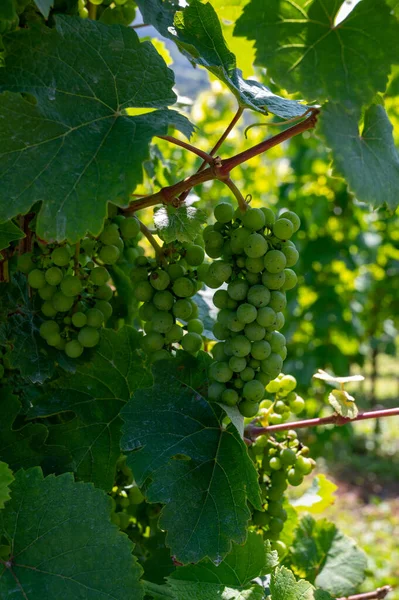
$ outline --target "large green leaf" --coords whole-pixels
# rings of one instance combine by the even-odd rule
[[[100,344],[86,362],[78,363],[75,373],[64,373],[57,380],[46,386],[33,402],[33,406],[28,413],[29,417],[45,417],[70,411],[75,412],[75,418],[63,424],[49,426],[49,436],[48,443],[57,443],[68,448],[73,456],[77,476],[81,479],[92,482],[97,486],[108,490],[112,488],[117,460],[120,454],[120,410],[138,387],[151,385],[151,377],[145,368],[142,359],[137,351],[139,344],[140,334],[130,327],[125,327],[117,332],[103,329]]]
[[[12,221],[8,221],[0,224],[0,251],[8,247],[11,241],[19,240],[25,237],[24,232],[19,229]]]
[[[334,596],[346,596],[354,593],[364,579],[367,562],[365,554],[358,548],[353,540],[340,532],[333,523],[329,523],[326,519],[316,521],[309,514],[301,520],[291,549],[290,562],[294,571],[298,574]]]
[[[330,103],[323,109],[319,127],[332,151],[335,171],[346,179],[352,192],[356,195],[357,199],[377,207],[386,204],[392,211],[399,205],[399,157],[392,135],[392,126],[384,109],[381,105],[372,105],[365,113],[363,126],[360,132],[358,122],[361,114],[357,111],[348,111],[341,105]]]
[[[284,118],[300,116],[306,111],[306,107],[295,101],[283,98],[274,94],[270,89],[256,81],[243,79],[241,71],[237,67],[236,56],[229,50],[224,39],[222,29],[217,15],[210,2],[203,3],[198,0],[192,0],[184,10],[180,10],[161,0],[138,0],[138,5],[145,21],[155,26],[161,34],[173,40],[184,54],[194,63],[203,66],[225,83],[236,97],[240,106],[266,114],[270,112]]]
[[[236,26],[235,34],[255,41],[256,53],[256,64],[267,68],[269,74],[277,83],[291,92],[300,92],[307,100],[316,101],[329,100],[357,106],[368,105],[377,92],[385,90],[392,63],[397,61],[396,45],[399,34],[399,24],[391,15],[384,1],[362,0],[340,25],[334,25],[334,20],[342,4],[341,0],[298,0],[294,2],[287,0],[250,0]]]
[[[276,571],[272,576],[270,584],[271,598],[273,600],[332,600],[330,595],[326,592],[321,590],[316,590],[308,581],[302,580],[297,581],[291,571],[284,567],[276,569]]]
[[[165,207],[160,207],[154,211],[154,222],[159,236],[165,243],[169,243],[175,241],[190,243],[200,233],[202,225],[206,222],[207,218],[206,214],[201,210],[192,206],[182,206],[178,208],[169,206]]]
[[[296,511],[301,512],[308,512],[311,514],[318,514],[323,512],[335,502],[335,491],[337,490],[337,486],[324,475],[319,473],[313,480],[311,485],[302,496],[291,501],[291,505],[295,507]]]
[[[176,97],[172,90],[175,78],[150,42],[141,43],[134,30],[118,25],[110,27],[88,19],[58,16],[56,29],[38,26],[20,30],[5,37],[7,48],[7,67],[0,70],[0,114],[2,125],[0,140],[0,223],[20,213],[26,213],[35,202],[42,201],[42,206],[37,219],[37,232],[42,239],[77,241],[88,231],[96,235],[100,232],[109,200],[124,207],[129,203],[131,192],[142,179],[142,163],[149,155],[148,146],[153,136],[167,133],[168,124],[176,123],[186,133],[192,130],[186,118],[165,107],[175,102]]]
[[[11,548],[9,559],[0,565],[0,597],[18,600],[54,600],[58,599],[111,600],[142,599],[143,591],[139,579],[141,570],[132,555],[133,546],[128,537],[120,533],[110,521],[110,501],[104,493],[85,483],[75,483],[71,474],[44,478],[38,467],[27,471],[19,471],[11,488],[11,499],[0,513],[0,534],[6,538]]]
[[[13,481],[14,477],[11,471],[6,463],[0,461],[0,509],[2,509],[7,501],[10,497],[9,492],[10,485]]]
[[[248,499],[256,508],[260,506],[259,490],[256,471],[244,445],[234,425],[224,429],[221,424],[224,414],[218,405],[208,403],[194,387],[185,382],[184,365],[174,365],[173,361],[167,361],[154,367],[155,384],[151,389],[137,391],[121,413],[124,422],[122,444],[123,451],[128,453],[127,462],[132,469],[137,483],[141,486],[146,485],[145,493],[149,502],[159,502],[165,504],[160,517],[159,526],[168,531],[166,542],[181,563],[196,562],[206,557],[218,564],[230,550],[232,542],[242,544],[246,538],[246,529],[250,514],[247,504]],[[203,384],[198,379],[198,388]]]

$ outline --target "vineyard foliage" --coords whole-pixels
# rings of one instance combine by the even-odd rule
[[[334,501],[335,486],[315,470],[311,444],[293,428],[261,436],[256,427],[295,422],[301,415],[358,414],[350,396],[336,390],[328,407],[328,386],[311,379],[320,368],[344,377],[381,353],[394,355],[399,325],[399,152],[398,6],[391,0],[361,0],[351,5],[330,0],[188,0],[2,0],[0,16],[0,597],[30,600],[80,599],[169,600],[326,600],[356,593],[367,575],[367,557],[357,545],[322,515]],[[182,93],[174,79],[189,81]],[[299,486],[295,501],[287,488]]]

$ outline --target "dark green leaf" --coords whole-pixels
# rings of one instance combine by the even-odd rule
[[[207,216],[203,211],[192,206],[183,206],[176,208],[169,206],[163,207],[154,210],[154,222],[159,236],[166,244],[174,241],[185,242],[191,242],[200,233],[202,226],[207,221]]]
[[[125,207],[136,185],[142,181],[142,163],[149,155],[148,145],[154,135],[165,134],[170,123],[188,132],[188,119],[165,107],[175,102],[176,97],[172,90],[175,78],[150,42],[141,43],[134,30],[121,26],[108,27],[93,20],[58,16],[56,29],[33,27],[21,30],[7,36],[7,68],[0,71],[0,116],[2,120],[0,184],[0,222],[27,211],[40,199],[43,204],[37,219],[37,232],[42,239],[78,241],[88,230],[96,235],[100,232],[109,200]],[[76,63],[77,52],[80,58],[78,67]]]
[[[299,0],[295,2],[276,0],[250,0],[236,26],[235,34],[255,41],[256,53],[256,64],[267,68],[269,75],[281,86],[291,92],[300,92],[307,99],[320,102],[326,99],[336,102],[359,106],[369,104],[377,92],[385,90],[392,62],[396,62],[396,44],[399,34],[399,25],[384,2],[372,0],[362,0],[341,24],[334,25],[334,20],[343,2],[336,0]]]
[[[19,471],[11,488],[11,499],[0,513],[0,532],[8,541],[12,549],[11,565],[7,567],[3,561],[0,570],[0,597],[7,598],[38,600],[72,599],[93,600],[125,600],[130,597],[139,600],[143,598],[143,590],[139,580],[141,570],[132,555],[133,546],[128,537],[120,533],[110,521],[110,502],[104,493],[85,483],[75,483],[70,473],[58,477],[50,476],[44,479],[39,467],[26,471]]]
[[[336,104],[329,104],[323,110],[320,123],[320,130],[326,138],[328,146],[332,149],[334,167],[337,173],[345,177],[352,191],[359,200],[367,203],[374,207],[378,207],[385,204],[393,211],[399,203],[399,157],[392,135],[392,126],[384,109],[381,105],[373,105],[365,112],[364,123],[360,133],[358,123],[360,115],[357,111],[347,111],[343,106]]]
[[[10,497],[9,492],[10,484],[14,481],[14,477],[11,471],[6,463],[0,461],[0,509],[2,509],[7,501],[8,501]]]
[[[159,0],[138,0],[138,5],[143,15],[145,22],[150,23],[159,30],[162,35],[174,41],[191,62],[205,67],[228,86],[237,99],[241,107],[255,110],[264,114],[273,113],[283,118],[289,118],[302,115],[306,110],[304,106],[295,101],[282,98],[276,95],[264,85],[254,80],[245,80],[237,67],[236,58],[226,45],[218,17],[211,3],[203,3],[198,0],[194,0],[183,10],[177,10],[178,6],[172,7]]]
[[[140,334],[130,327],[125,327],[117,332],[103,329],[100,344],[86,362],[78,363],[75,373],[65,373],[55,381],[45,387],[28,413],[29,417],[44,417],[70,411],[75,413],[75,418],[63,424],[49,426],[49,443],[58,443],[68,447],[74,459],[76,474],[81,479],[92,482],[97,486],[109,490],[113,486],[116,463],[119,456],[120,424],[119,411],[138,387],[151,385],[151,378],[137,350],[139,345]]]
[[[168,532],[166,542],[180,562],[196,562],[206,557],[218,564],[230,550],[232,542],[243,543],[246,537],[246,528],[250,514],[247,505],[248,500],[256,507],[260,502],[256,471],[249,457],[244,443],[233,425],[226,429],[220,425],[224,414],[218,405],[208,403],[194,388],[183,382],[184,376],[184,365],[175,365],[171,360],[154,367],[155,384],[150,390],[138,390],[120,414],[125,422],[123,429],[122,450],[128,453],[127,462],[132,469],[136,480],[140,486],[147,485],[146,494],[148,502],[159,502],[166,505],[161,513],[159,525]]]
[[[10,242],[24,238],[25,236],[24,232],[19,229],[12,221],[8,221],[0,224],[0,250],[3,250],[9,246]]]
[[[346,596],[354,593],[363,580],[367,563],[366,556],[356,545],[353,540],[340,532],[333,523],[329,523],[326,519],[316,521],[310,516],[305,516],[300,522],[291,551],[290,562],[295,572],[334,596]]]
[[[291,571],[284,567],[282,567],[277,569],[274,575],[272,575],[270,586],[272,600],[332,600],[330,595],[326,592],[321,590],[316,590],[309,582],[302,579],[297,581]]]

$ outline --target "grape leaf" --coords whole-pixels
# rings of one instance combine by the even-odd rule
[[[299,0],[295,3],[288,0],[251,0],[236,25],[235,34],[255,41],[256,53],[256,64],[266,67],[271,78],[288,91],[303,94],[305,98],[321,101],[326,99],[352,106],[360,106],[369,104],[377,92],[385,90],[392,63],[396,62],[396,42],[399,35],[399,25],[384,2],[372,0],[362,0],[340,24],[334,26],[334,21],[342,2],[337,0]],[[370,43],[374,49],[370,53]]]
[[[215,290],[210,288],[206,288],[201,290],[194,296],[194,300],[198,308],[199,317],[204,325],[204,331],[203,335],[209,339],[217,342],[212,330],[217,318],[218,311],[214,305],[212,300]]]
[[[324,591],[315,589],[309,582],[302,579],[297,582],[292,572],[285,567],[282,567],[275,570],[277,571],[272,576],[270,584],[271,596],[273,600],[332,600],[330,594]]]
[[[86,600],[124,600],[128,598],[143,599],[143,590],[139,580],[141,569],[132,555],[133,546],[128,537],[120,533],[110,521],[110,500],[103,492],[86,483],[75,483],[70,473],[56,477],[52,475],[44,478],[39,467],[27,471],[19,470],[11,487],[11,499],[0,513],[0,532],[9,542],[11,546],[10,566],[3,562],[0,568],[0,597],[12,597],[16,599],[47,600],[80,598]]]
[[[314,514],[322,513],[335,502],[335,498],[334,494],[338,487],[323,474],[319,474],[314,478],[310,487],[303,495],[290,501],[297,511],[305,511]]]
[[[7,501],[8,501],[10,497],[9,492],[10,484],[14,481],[14,477],[11,471],[6,463],[0,461],[0,509],[2,509]]]
[[[334,390],[328,395],[328,400],[330,404],[338,414],[346,418],[353,419],[357,417],[358,413],[358,409],[355,403],[354,397],[344,390]]]
[[[46,385],[28,413],[31,418],[44,417],[69,411],[75,412],[75,418],[62,424],[49,426],[49,443],[58,443],[68,448],[73,456],[77,476],[107,490],[111,489],[114,481],[116,463],[119,457],[120,423],[119,412],[124,404],[138,387],[151,385],[151,378],[137,350],[139,346],[140,334],[131,327],[124,327],[117,332],[103,329],[100,344],[86,361],[77,364],[76,373],[64,373],[56,380]]]
[[[203,211],[192,206],[183,206],[176,208],[169,205],[160,207],[154,211],[154,222],[159,236],[165,243],[169,243],[175,241],[192,243],[192,240],[200,233],[202,225],[206,222],[207,216]]]
[[[54,0],[34,0],[35,3],[38,8],[44,17],[47,19],[49,15],[51,9],[54,5]]]
[[[120,413],[124,422],[121,446],[123,451],[127,453],[127,461],[139,486],[146,484],[145,494],[150,503],[159,502],[166,505],[161,512],[159,527],[167,531],[166,543],[181,563],[196,562],[206,557],[218,564],[230,550],[232,542],[243,543],[246,537],[246,528],[250,513],[247,506],[247,499],[256,507],[260,507],[260,501],[256,470],[248,456],[246,448],[235,427],[222,428],[221,423],[224,414],[218,405],[208,403],[195,388],[184,382],[184,368],[171,360],[154,366],[154,387],[148,390],[138,390]]]
[[[365,554],[358,548],[353,540],[340,532],[333,523],[329,523],[326,519],[316,521],[309,515],[303,517],[296,532],[296,536],[291,548],[290,563],[294,572],[334,596],[346,596],[354,593],[364,579],[367,562]]]
[[[12,221],[8,221],[0,224],[0,250],[7,248],[10,244],[10,242],[24,238],[25,236],[24,232],[19,229]]]
[[[118,25],[110,27],[89,19],[58,16],[56,29],[34,26],[5,36],[7,47],[7,65],[0,73],[0,117],[2,121],[0,182],[0,222],[27,212],[34,203],[41,199],[42,205],[37,218],[37,233],[42,239],[77,242],[88,231],[98,236],[102,226],[109,200],[122,207],[128,205],[132,191],[142,180],[142,163],[149,155],[148,147],[152,137],[166,133],[170,123],[187,132],[188,120],[180,114],[165,108],[177,100],[172,88],[175,78],[149,41],[141,43],[134,30]]]
[[[360,133],[358,124],[360,115],[357,111],[348,111],[341,105],[329,103],[323,110],[319,128],[332,152],[335,171],[346,179],[351,190],[359,200],[367,203],[376,208],[386,203],[391,210],[395,210],[399,203],[398,191],[399,187],[399,157],[392,135],[392,126],[384,109],[381,105],[373,105],[365,112],[363,127]]]
[[[242,73],[237,67],[236,56],[229,50],[224,39],[222,29],[217,14],[210,3],[203,3],[198,0],[193,0],[182,10],[178,10],[160,0],[138,0],[137,2],[145,22],[150,23],[164,36],[174,41],[183,53],[195,64],[203,66],[225,83],[234,95],[242,108],[248,108],[266,114],[270,112],[284,118],[289,118],[303,115],[307,107],[294,100],[285,99],[276,95],[264,85],[254,80],[247,80],[242,77]]]

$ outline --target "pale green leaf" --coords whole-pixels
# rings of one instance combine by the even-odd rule
[[[48,18],[51,9],[54,5],[54,0],[34,0],[35,3],[38,8],[42,14],[45,18]]]
[[[1,461],[0,462],[0,509],[2,509],[7,501],[8,501],[10,497],[9,492],[10,484],[14,481],[14,477],[12,472],[9,468],[7,464]]]
[[[334,168],[337,173],[345,178],[351,190],[356,196],[359,201],[365,202],[376,208],[385,204],[393,211],[399,205],[399,157],[392,135],[392,126],[383,107],[379,105],[372,105],[365,113],[363,126],[360,132],[358,123],[361,114],[357,111],[347,111],[343,106],[336,104],[329,104],[323,109],[320,121],[320,130],[332,151]]]
[[[12,221],[8,221],[4,223],[0,223],[0,250],[7,248],[10,244],[10,242],[18,240],[24,238],[25,236],[24,232],[19,229]]]
[[[125,600],[130,597],[139,600],[143,598],[143,589],[139,581],[141,569],[132,555],[133,545],[127,536],[119,532],[116,526],[110,523],[110,500],[103,492],[86,483],[75,483],[70,473],[44,478],[39,467],[27,471],[19,470],[11,487],[11,499],[0,513],[0,533],[11,545],[10,565],[2,561],[0,568],[0,597],[18,600],[70,600],[74,599],[91,600]]]
[[[336,389],[331,392],[328,397],[329,404],[335,409],[336,413],[346,418],[355,419],[358,414],[358,409],[355,403],[354,397],[344,390],[340,390]]]
[[[285,567],[280,568],[276,569],[276,571],[272,576],[270,584],[271,600],[331,600],[331,596],[327,593],[323,591],[315,589],[309,582],[302,579],[297,582],[292,572]]]
[[[192,242],[195,237],[200,233],[202,226],[207,221],[207,216],[203,211],[192,206],[183,206],[176,208],[169,205],[154,210],[154,222],[159,236],[166,244],[174,241],[185,242]]]
[[[323,474],[315,476],[310,487],[306,490],[302,496],[291,501],[291,503],[298,512],[308,512],[311,514],[318,514],[323,512],[335,502],[335,491],[339,488]]]
[[[247,501],[256,507],[260,506],[259,490],[256,471],[247,453],[246,447],[235,427],[221,428],[221,422],[225,414],[217,404],[209,404],[196,389],[203,385],[203,378],[195,374],[197,386],[188,385],[184,365],[175,365],[173,361],[158,362],[154,368],[155,383],[152,389],[137,391],[121,413],[124,423],[121,447],[127,455],[127,463],[131,467],[138,485],[146,485],[145,495],[150,503],[158,502],[165,504],[159,520],[159,527],[167,531],[166,543],[179,561],[184,563],[197,562],[206,557],[219,564],[232,547],[232,542],[243,544],[246,538],[246,529],[250,516]]]
[[[0,70],[0,127],[0,222],[6,221],[20,213],[26,213],[36,201],[42,201],[42,206],[37,217],[37,233],[42,239],[78,241],[88,231],[98,236],[110,201],[120,206],[128,205],[132,191],[142,180],[142,162],[149,157],[149,144],[153,136],[166,134],[170,124],[186,132],[191,130],[188,120],[178,113],[166,109],[177,100],[173,91],[174,77],[150,42],[141,42],[133,29],[117,25],[109,27],[93,20],[58,15],[56,28],[33,26],[5,36],[7,51],[7,67]],[[155,112],[129,117],[125,111],[130,108],[155,108]]]

